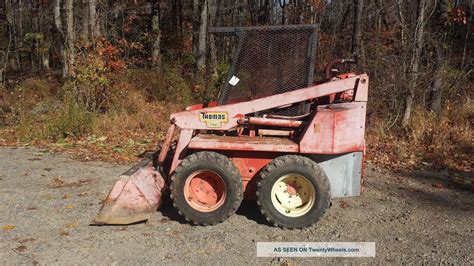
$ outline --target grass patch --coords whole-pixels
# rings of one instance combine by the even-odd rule
[[[62,138],[72,137],[75,138],[84,136],[88,134],[93,131],[96,116],[95,113],[89,111],[83,106],[79,104],[72,100],[69,100],[64,107],[57,113],[51,117],[51,118],[47,123],[45,128],[44,137],[55,141]]]

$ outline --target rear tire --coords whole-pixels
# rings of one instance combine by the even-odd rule
[[[330,203],[330,184],[328,179],[323,170],[315,162],[308,158],[296,155],[285,155],[275,159],[264,168],[260,173],[261,178],[257,185],[257,202],[262,213],[270,223],[278,227],[294,229],[307,227],[316,222],[323,216]]]
[[[176,169],[171,178],[170,190],[174,206],[185,219],[199,225],[213,225],[224,221],[233,214],[234,214],[240,205],[243,198],[243,188],[242,179],[239,172],[230,159],[221,154],[213,152],[197,152],[185,158]]]

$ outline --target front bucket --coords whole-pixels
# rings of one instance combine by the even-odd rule
[[[161,203],[161,196],[166,186],[165,179],[155,168],[150,160],[139,163],[120,176],[120,180],[117,181],[104,202],[97,217],[94,219],[93,224],[129,224],[141,221],[146,220],[157,210]]]

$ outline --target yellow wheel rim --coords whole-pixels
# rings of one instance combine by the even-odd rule
[[[304,176],[295,174],[289,174],[281,177],[272,185],[271,196],[272,203],[278,212],[288,217],[299,217],[305,215],[313,206],[316,200],[316,192],[314,187],[310,181]]]

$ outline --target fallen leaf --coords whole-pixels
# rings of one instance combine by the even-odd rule
[[[51,182],[51,187],[56,188],[64,187],[65,186],[65,182],[63,178],[59,176],[55,176],[55,178],[54,176]]]
[[[68,199],[70,196],[67,194],[66,194],[62,197],[64,199]]]
[[[347,202],[343,201],[340,202],[340,207],[344,209],[350,207],[350,206]]]
[[[76,186],[81,186],[90,184],[93,181],[89,179],[81,179],[83,180],[78,180],[80,181],[76,182],[71,183],[71,185]]]
[[[435,187],[439,189],[440,189],[444,188],[444,184],[440,182],[436,182],[438,183],[433,184],[433,187]]]
[[[67,209],[73,209],[74,207],[74,205],[73,204],[69,204],[64,207]]]
[[[21,244],[22,244],[35,241],[37,239],[33,238],[28,238],[24,239],[17,241]]]
[[[2,230],[9,231],[7,230],[12,230],[17,226],[11,225],[4,225],[2,228]]]
[[[30,207],[26,209],[29,211],[34,211],[38,209],[37,207]]]
[[[79,223],[75,222],[76,223],[70,223],[66,224],[66,227],[71,228],[75,228],[79,226]]]
[[[294,266],[295,264],[294,262],[288,259],[284,260],[286,261],[281,262],[281,264],[279,265],[286,266]]]
[[[60,231],[60,235],[63,236],[69,236],[70,234],[68,230],[63,229],[61,230]]]
[[[26,246],[22,245],[18,246],[14,249],[17,250],[18,252],[22,252],[26,250],[28,248]]]

